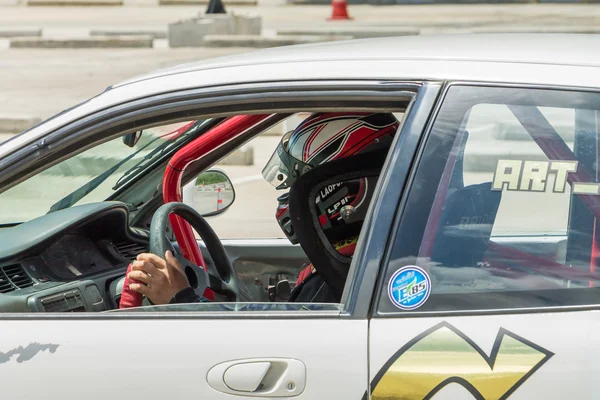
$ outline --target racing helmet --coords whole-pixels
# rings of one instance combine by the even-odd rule
[[[323,167],[330,162],[368,153],[380,158],[382,151],[387,152],[400,123],[392,113],[374,113],[348,112],[346,113],[313,113],[293,130],[285,134],[262,172],[263,177],[279,190],[289,189],[303,174],[318,167]],[[353,251],[378,177],[361,177],[343,181],[324,184],[315,199],[315,206],[319,213],[318,218],[322,231],[340,253],[350,256]],[[287,238],[294,244],[299,243],[289,212],[289,193],[287,192],[278,197],[276,219]]]

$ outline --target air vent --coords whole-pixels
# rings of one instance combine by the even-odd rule
[[[0,269],[0,293],[7,293],[15,290],[15,288],[11,283],[6,275],[2,269]]]
[[[119,253],[127,260],[134,260],[137,256],[137,255],[141,253],[148,252],[148,247],[143,244],[132,242],[116,242],[114,244]]]
[[[33,286],[33,280],[29,277],[20,264],[15,264],[13,265],[6,266],[2,268],[4,273],[13,284],[19,289],[28,287]]]
[[[15,264],[11,265],[0,267],[0,293],[6,293],[11,292],[15,290],[33,286],[33,282],[31,278],[27,274],[21,266],[20,264]]]

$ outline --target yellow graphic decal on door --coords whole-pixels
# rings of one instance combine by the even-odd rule
[[[463,333],[447,323],[443,322],[424,332],[412,340],[395,354],[380,371],[372,383],[372,400],[417,400],[428,399],[448,384],[453,382],[463,385],[477,400],[502,400],[507,398],[554,354],[545,349],[502,328],[498,332],[491,354],[487,356],[474,342]]]

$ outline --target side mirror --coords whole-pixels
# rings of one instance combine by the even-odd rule
[[[140,139],[142,135],[142,131],[138,131],[127,135],[124,135],[122,138],[123,143],[129,147],[133,148],[138,142]]]
[[[183,202],[192,207],[203,216],[206,217],[220,214],[232,205],[235,199],[235,192],[232,183],[226,174],[219,170],[212,169],[200,174],[195,181],[189,183],[183,190]]]

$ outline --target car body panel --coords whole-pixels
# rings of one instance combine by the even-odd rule
[[[214,366],[229,361],[245,361],[261,358],[270,358],[299,360],[304,368],[306,383],[304,390],[295,399],[323,398],[323,388],[335,385],[339,398],[352,398],[367,391],[367,321],[341,321],[330,311],[320,319],[257,319],[252,315],[206,319],[206,315],[200,314],[167,320],[160,318],[77,320],[5,320],[0,322],[4,333],[0,342],[0,369],[4,378],[4,390],[14,398],[52,398],[101,400],[109,398],[129,398],[186,400],[191,398],[210,399],[236,399],[244,396],[219,392],[207,384],[207,375]],[[25,377],[35,377],[35,384],[26,384]],[[319,331],[319,343],[309,339]],[[323,360],[322,354],[330,354],[327,360]]]
[[[571,312],[513,315],[411,318],[377,318],[370,322],[370,377],[373,400],[380,400],[388,398],[414,400],[428,398],[443,400],[505,399],[517,400],[536,399],[593,398],[595,381],[599,368],[594,350],[599,344],[597,335],[592,334],[598,327],[598,311]],[[430,346],[436,351],[424,352],[417,347]]]
[[[430,130],[424,131],[421,149],[413,165],[413,174],[387,252],[370,321],[370,380],[372,399],[561,399],[567,396],[595,398],[593,386],[597,367],[592,349],[597,346],[597,338],[588,336],[597,329],[598,299],[596,241],[597,204],[600,187],[597,183],[598,148],[593,145],[599,136],[600,92],[541,90],[526,86],[512,89],[491,84],[471,85],[449,84]],[[527,171],[515,167],[522,162],[541,172],[550,163],[577,165],[568,177],[543,176],[544,187],[498,184],[505,173],[519,174],[519,182],[527,182]],[[582,194],[573,182],[585,182],[598,190]],[[572,188],[560,190],[562,181],[572,183]]]
[[[330,42],[273,48],[181,65],[160,70],[125,81],[112,86],[116,87],[154,78],[194,71],[221,69],[225,67],[263,65],[302,62],[320,62],[339,61],[351,63],[358,61],[394,60],[465,61],[500,63],[524,63],[581,66],[600,66],[600,58],[595,50],[598,45],[597,35],[542,34],[499,34],[455,35],[446,35],[425,35]],[[428,74],[421,77],[428,78]]]

